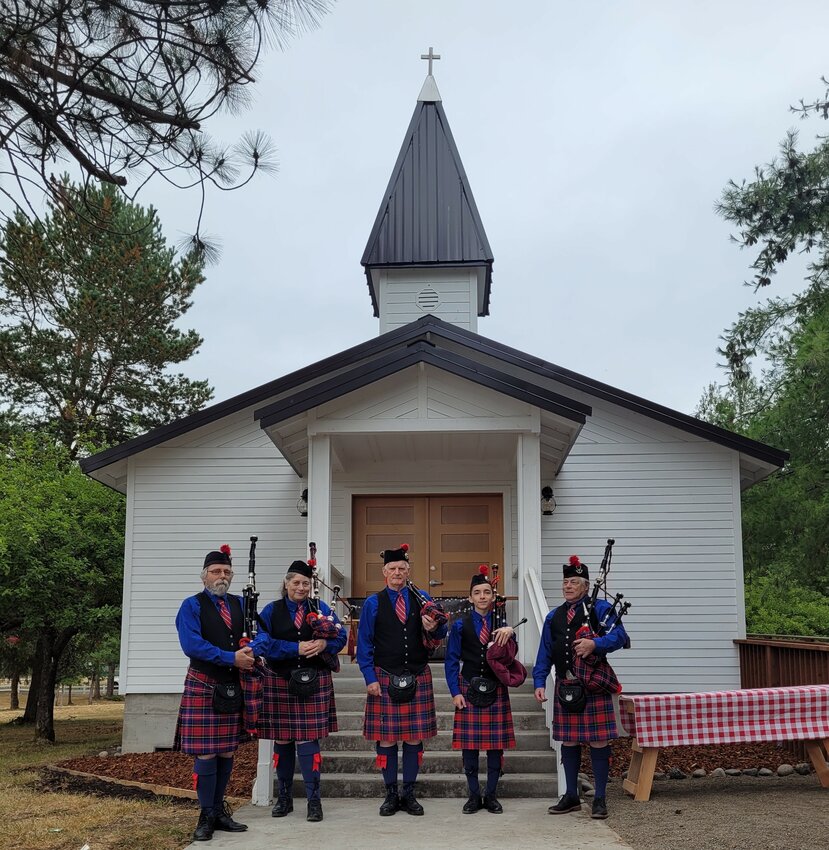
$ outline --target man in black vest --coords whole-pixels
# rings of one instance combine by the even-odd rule
[[[387,794],[379,812],[381,816],[391,816],[401,809],[412,815],[424,815],[423,806],[415,799],[415,786],[423,751],[422,741],[438,734],[428,647],[446,635],[446,625],[439,626],[433,617],[421,615],[421,600],[406,586],[410,571],[407,544],[403,544],[400,549],[383,551],[383,572],[387,588],[367,599],[361,610],[357,643],[357,660],[367,685],[367,696],[364,719],[364,738],[375,742],[377,756],[376,763],[383,775]],[[402,765],[403,793],[398,794],[398,744],[401,740],[403,751]],[[427,594],[419,592],[423,602],[429,599]]]
[[[251,670],[254,665],[254,655],[249,647],[240,648],[239,641],[243,631],[243,610],[240,598],[227,592],[233,575],[229,546],[223,545],[220,550],[207,553],[201,575],[204,591],[183,601],[176,619],[176,625],[182,650],[190,659],[177,723],[175,748],[195,756],[194,772],[201,811],[193,839],[210,840],[215,829],[239,833],[248,827],[233,820],[224,795],[232,771],[233,757],[242,733],[242,709],[239,670]],[[222,713],[214,708],[214,691],[218,685],[227,698]],[[234,711],[234,699],[238,700],[238,708]]]

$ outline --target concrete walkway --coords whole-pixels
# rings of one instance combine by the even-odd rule
[[[589,803],[578,813],[556,816],[547,815],[547,807],[554,801],[516,798],[502,800],[504,814],[494,816],[483,810],[473,815],[463,815],[461,810],[464,800],[426,797],[421,800],[426,812],[425,817],[414,817],[399,811],[395,816],[380,818],[378,809],[382,800],[330,798],[323,800],[324,820],[320,823],[308,823],[305,819],[305,802],[297,799],[295,811],[284,818],[272,819],[269,807],[244,806],[237,811],[238,820],[250,826],[246,832],[235,834],[216,832],[211,842],[193,842],[186,850],[272,850],[284,846],[336,848],[343,850],[418,850],[469,848],[476,850],[503,850],[542,846],[547,850],[631,850],[629,846],[604,822],[589,818]]]

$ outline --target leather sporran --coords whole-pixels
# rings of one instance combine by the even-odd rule
[[[466,701],[474,707],[487,708],[493,704],[497,695],[497,683],[493,680],[480,676],[476,676],[471,678],[466,697]]]
[[[288,691],[291,695],[302,698],[306,698],[315,695],[319,690],[320,685],[319,680],[319,672],[316,668],[308,667],[302,667],[291,670],[288,682]]]
[[[416,692],[417,682],[416,675],[408,671],[400,675],[389,674],[390,678],[388,688],[388,692],[391,702],[398,704],[407,703],[413,700]]]
[[[212,705],[213,709],[218,713],[225,714],[233,714],[241,711],[243,706],[243,698],[240,684],[235,682],[218,683],[213,686]]]
[[[586,706],[587,700],[587,692],[583,683],[577,679],[562,679],[556,681],[556,698],[560,706],[564,712],[574,714],[583,712]]]

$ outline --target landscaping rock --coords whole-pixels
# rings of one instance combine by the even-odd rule
[[[667,774],[663,772],[655,772],[653,778],[656,781],[663,781],[667,779]]]
[[[775,773],[771,770],[767,768],[761,768],[759,771],[759,776],[773,776],[774,774]]]
[[[707,773],[704,769],[699,768],[694,770],[691,777],[698,778],[706,777]]]
[[[672,779],[683,779],[687,778],[687,774],[686,774],[681,770],[675,767],[671,767],[668,771],[668,777]]]
[[[799,763],[794,768],[797,773],[801,775],[808,775],[811,771],[811,765],[807,763]]]
[[[717,767],[711,772],[710,776],[717,778],[725,777],[726,773],[724,769],[720,767]]]
[[[777,775],[782,777],[783,776],[788,776],[794,774],[794,767],[789,764],[781,764],[777,770]]]
[[[738,769],[732,768],[731,769],[727,769],[725,770],[725,774],[729,776],[738,776],[742,775],[742,771]]]
[[[742,770],[742,774],[746,776],[751,776],[756,777],[759,773],[759,768],[748,768]]]
[[[109,753],[105,750],[99,752],[98,756],[102,758],[108,757]]]
[[[586,794],[593,791],[594,789],[592,785],[588,782],[584,781],[581,784],[582,793]]]

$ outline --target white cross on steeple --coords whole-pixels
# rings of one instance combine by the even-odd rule
[[[428,75],[432,77],[433,70],[432,66],[434,60],[440,60],[441,56],[438,54],[434,54],[433,47],[429,46],[429,54],[422,54],[420,58],[423,60],[428,60],[429,63],[428,68]]]

